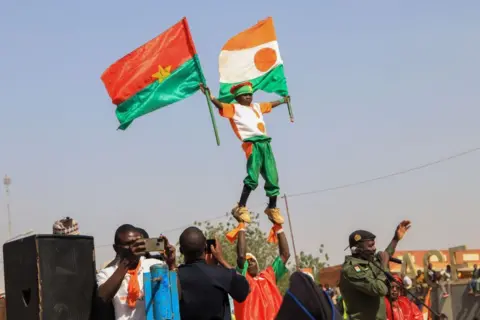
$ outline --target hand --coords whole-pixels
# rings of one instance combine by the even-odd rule
[[[209,92],[209,91],[208,87],[204,87],[206,86],[202,83],[199,84],[200,89],[204,95],[205,94],[208,92]]]
[[[133,244],[130,245],[130,252],[133,257],[138,257],[143,256],[146,254],[146,250],[145,239],[141,238],[142,237],[138,237],[134,240]]]
[[[411,226],[411,222],[408,220],[403,220],[397,227],[395,233],[394,239],[398,241],[402,239]]]
[[[214,258],[219,262],[221,262],[223,259],[223,251],[219,240],[216,236],[216,246],[215,248],[212,244],[210,247],[210,249]]]
[[[284,99],[284,103],[289,103],[290,101],[290,96],[285,96]]]
[[[381,261],[383,267],[388,267],[390,258],[390,255],[385,251],[383,251],[379,253],[379,257]]]
[[[165,245],[166,250],[165,251],[166,258],[166,262],[169,266],[170,267],[175,267],[176,257],[176,247],[169,243],[168,238],[162,235],[161,234],[158,238],[163,240]]]
[[[214,254],[207,254],[209,253],[205,254],[205,260],[207,264],[212,265],[217,265],[217,262],[213,255]]]

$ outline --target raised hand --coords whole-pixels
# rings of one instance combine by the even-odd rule
[[[221,262],[223,259],[223,251],[219,240],[216,236],[216,246],[211,245],[210,248],[211,251],[214,258],[219,262]]]
[[[166,262],[169,266],[169,267],[173,268],[175,267],[176,259],[176,250],[175,246],[169,243],[168,238],[160,234],[159,239],[163,239],[165,246],[166,251],[165,249]]]
[[[397,227],[395,233],[395,239],[397,240],[401,240],[409,229],[410,229],[411,225],[411,222],[408,220],[403,220]]]

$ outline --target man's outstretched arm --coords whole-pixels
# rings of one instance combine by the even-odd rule
[[[272,108],[274,108],[278,106],[289,102],[290,100],[290,96],[287,96],[279,100],[270,102]]]
[[[290,257],[290,254],[288,242],[285,234],[282,229],[277,232],[279,251],[279,255],[283,263],[286,264]]]
[[[397,227],[393,238],[388,246],[385,251],[391,256],[395,253],[398,243],[404,236],[408,230],[411,226],[411,222],[408,220],[403,220]]]
[[[245,265],[246,259],[246,252],[247,248],[246,239],[246,231],[241,229],[238,233],[237,244],[237,266],[239,270],[243,270]]]
[[[275,277],[277,283],[284,275],[288,273],[288,269],[287,269],[286,265],[290,256],[289,248],[287,239],[285,234],[281,228],[275,232],[278,240],[279,252],[279,256],[275,260],[271,266],[273,272]]]

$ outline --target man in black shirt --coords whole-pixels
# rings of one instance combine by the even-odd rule
[[[216,249],[212,247],[215,258],[215,264],[210,264],[206,262],[206,239],[202,231],[195,227],[189,227],[180,235],[180,251],[184,256],[186,263],[178,268],[178,276],[180,284],[180,314],[182,320],[231,320],[230,306],[228,295],[238,302],[242,302],[247,298],[249,291],[249,285],[246,279],[235,271],[223,258],[218,241]]]

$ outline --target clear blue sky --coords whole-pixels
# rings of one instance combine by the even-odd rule
[[[94,235],[97,245],[111,244],[115,227],[123,223],[132,223],[146,228],[152,235],[229,211],[238,198],[245,172],[242,150],[227,121],[217,116],[222,145],[216,146],[204,97],[200,93],[182,102],[139,119],[125,132],[118,131],[113,107],[100,79],[101,72],[118,59],[187,15],[206,76],[212,89],[218,90],[218,53],[228,38],[269,15],[274,17],[291,93],[296,122],[290,125],[286,108],[277,109],[266,119],[279,167],[282,192],[293,193],[319,189],[390,173],[479,146],[480,3],[476,1],[402,1],[342,2],[310,1],[278,3],[246,0],[239,3],[224,1],[115,1],[7,1],[0,4],[0,39],[1,43],[0,78],[0,172],[12,176],[12,208],[14,234],[33,228],[37,233],[49,233],[54,220],[69,215],[78,220],[82,233]],[[313,253],[322,242],[336,264],[342,261],[348,234],[356,228],[365,228],[377,233],[380,248],[386,245],[397,222],[404,218],[412,219],[413,226],[401,249],[438,248],[461,244],[477,247],[480,177],[480,152],[465,157],[418,172],[353,188],[291,199],[290,204],[298,248]],[[0,199],[0,241],[8,238],[4,195]],[[265,199],[260,187],[250,199],[251,208],[262,212]],[[113,255],[109,246],[97,250],[99,263]],[[268,230],[267,220],[262,215],[263,229]],[[256,100],[272,97],[259,93]],[[179,232],[169,232],[172,241]]]

